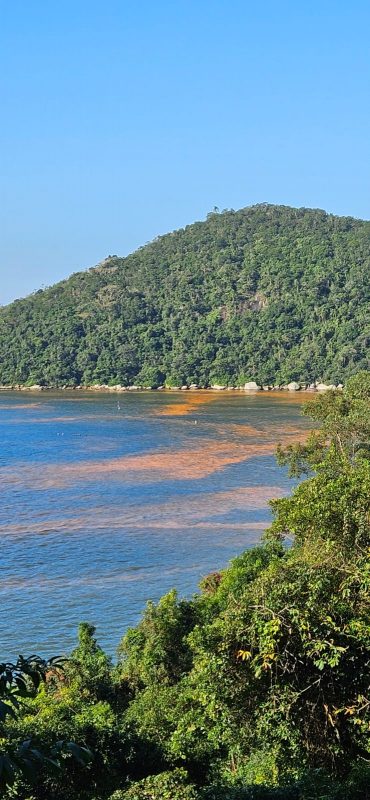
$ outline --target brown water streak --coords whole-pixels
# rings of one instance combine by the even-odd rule
[[[176,497],[160,503],[135,504],[122,511],[113,510],[109,507],[94,507],[84,513],[70,514],[55,519],[44,514],[44,519],[36,522],[15,523],[0,526],[0,533],[9,535],[38,534],[53,532],[70,532],[92,529],[122,530],[183,529],[185,525],[188,529],[220,527],[225,528],[248,529],[265,528],[265,522],[253,521],[233,523],[213,521],[212,517],[238,510],[246,511],[266,509],[268,501],[271,497],[281,497],[286,491],[280,486],[263,485],[256,487],[240,487],[225,491],[200,493],[192,497]]]
[[[155,410],[153,415],[168,416],[184,416],[191,413],[201,406],[209,403],[218,399],[218,393],[204,390],[200,392],[190,390],[186,392],[184,391],[181,396],[181,402],[177,401],[177,402],[167,404]]]
[[[118,457],[97,461],[88,461],[70,464],[21,465],[16,469],[0,468],[0,479],[6,483],[30,486],[35,489],[63,488],[78,481],[99,480],[107,478],[121,478],[133,474],[140,473],[142,482],[151,482],[166,479],[186,480],[204,478],[233,464],[237,464],[254,457],[274,454],[276,447],[275,441],[253,442],[210,441],[201,437],[193,451],[186,448],[175,451],[162,451],[139,455]],[[282,444],[305,439],[307,432],[294,430],[293,434],[288,434],[280,438]]]

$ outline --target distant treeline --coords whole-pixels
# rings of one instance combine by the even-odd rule
[[[99,383],[146,386],[195,384],[241,385],[250,379],[265,384],[321,380],[331,383],[342,382],[367,364],[366,318],[369,306],[370,222],[329,215],[319,210],[297,209],[282,206],[260,205],[240,210],[209,214],[206,220],[161,237],[126,258],[110,256],[96,268],[72,275],[69,279],[0,310],[0,384],[88,385]]]

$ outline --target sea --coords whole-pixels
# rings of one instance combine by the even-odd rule
[[[263,392],[253,395],[230,391],[130,392],[117,394],[87,391],[41,392],[0,392],[0,661],[37,653],[46,658],[67,653],[75,646],[79,621],[94,623],[98,641],[113,658],[122,635],[138,622],[146,604],[175,587],[180,597],[191,597],[203,576],[226,567],[231,559],[257,543],[272,519],[268,500],[289,494],[293,485],[285,468],[278,467],[274,455],[277,443],[286,444],[304,437],[309,423],[300,411],[306,395],[298,393]]]

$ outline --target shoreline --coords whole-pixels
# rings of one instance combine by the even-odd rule
[[[227,393],[231,392],[250,395],[268,393],[272,394],[284,392],[290,394],[303,393],[314,394],[331,390],[343,390],[343,384],[334,385],[321,383],[311,384],[293,382],[289,384],[269,386],[262,386],[252,383],[241,386],[232,386],[214,385],[203,387],[196,385],[184,386],[162,386],[156,387],[131,385],[133,386],[112,385],[103,384],[68,386],[45,386],[36,384],[29,386],[17,384],[0,386],[0,392],[33,392],[37,393],[48,392],[83,392],[119,394],[128,392],[132,393],[155,392],[176,393],[174,392],[191,393],[198,392]]]

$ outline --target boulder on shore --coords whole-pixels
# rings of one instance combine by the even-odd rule
[[[299,383],[292,381],[294,382],[290,382],[286,387],[288,391],[299,391],[300,389],[301,388]]]
[[[249,392],[255,392],[260,391],[260,387],[255,381],[251,381],[244,384],[244,391]]]
[[[333,390],[337,388],[335,385],[327,385],[323,383],[318,383],[316,386],[316,390],[320,392],[331,390]]]

